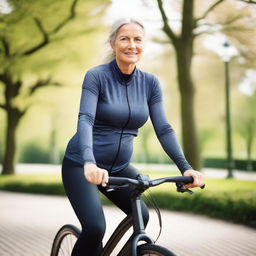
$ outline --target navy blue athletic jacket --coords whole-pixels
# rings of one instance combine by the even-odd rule
[[[126,76],[119,70],[115,59],[109,63],[92,68],[86,74],[83,82],[77,131],[69,142],[66,150],[65,157],[82,164],[89,162],[96,163],[98,167],[103,168],[111,172],[116,172],[121,170],[129,165],[133,150],[133,138],[138,135],[138,130],[147,120],[150,115],[156,134],[163,148],[168,155],[175,163],[181,172],[183,172],[188,169],[192,169],[186,160],[178,142],[174,131],[168,122],[165,115],[163,107],[162,95],[158,79],[154,75],[144,72],[136,68],[130,76]]]

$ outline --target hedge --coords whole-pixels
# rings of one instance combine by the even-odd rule
[[[236,196],[231,196],[222,192],[211,193],[197,192],[193,195],[179,194],[175,192],[169,191],[169,189],[160,190],[150,192],[155,198],[159,208],[170,210],[191,212],[206,215],[211,217],[223,219],[231,222],[240,223],[251,227],[256,228],[256,203],[255,192],[246,193],[247,191],[237,200]],[[0,182],[0,190],[14,191],[38,194],[57,195],[63,195],[65,194],[63,186],[60,182],[33,182],[23,183],[13,180],[15,181]],[[105,204],[111,204],[109,200],[102,196],[102,202]]]

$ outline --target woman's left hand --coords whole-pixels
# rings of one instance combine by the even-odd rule
[[[204,178],[203,174],[198,171],[197,171],[190,169],[191,170],[187,170],[182,174],[185,176],[192,176],[194,180],[194,182],[190,184],[186,184],[185,187],[185,188],[189,189],[187,188],[202,187],[204,184]]]

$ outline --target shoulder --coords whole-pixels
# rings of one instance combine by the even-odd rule
[[[107,64],[103,64],[91,68],[87,70],[84,76],[84,83],[87,82],[93,83],[97,85],[98,87],[101,82],[103,77],[104,77],[110,72],[109,65]]]
[[[137,69],[138,75],[139,77],[144,79],[147,84],[153,87],[159,84],[159,81],[156,75],[152,73],[146,72],[139,69]]]
[[[144,82],[144,83],[148,90],[148,103],[151,105],[155,104],[155,103],[163,101],[162,100],[162,93],[160,83],[156,75],[151,73],[146,72],[139,70],[138,71],[138,76],[145,81]]]
[[[109,63],[105,64],[104,64],[93,67],[89,69],[86,73],[86,75],[88,74],[95,77],[100,77],[101,75],[105,75],[104,74],[109,72],[110,71],[110,67]]]

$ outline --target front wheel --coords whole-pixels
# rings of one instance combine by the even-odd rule
[[[137,255],[140,256],[176,256],[176,255],[167,249],[163,247],[153,244],[143,244],[139,246],[138,245],[137,251]]]
[[[81,231],[76,227],[72,225],[64,225],[58,232],[55,237],[53,242],[51,252],[51,256],[61,256],[59,255],[66,256],[70,256],[72,252],[73,248],[74,245]]]

